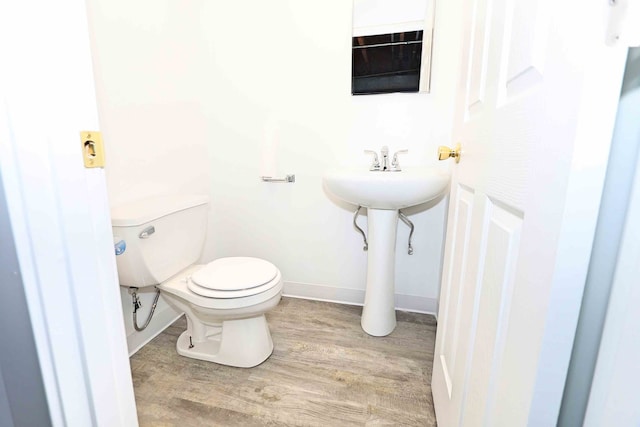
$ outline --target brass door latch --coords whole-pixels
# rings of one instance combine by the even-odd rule
[[[104,148],[102,139],[101,132],[97,131],[81,131],[80,133],[81,137],[82,149],[84,164],[86,168],[103,168],[105,164]]]

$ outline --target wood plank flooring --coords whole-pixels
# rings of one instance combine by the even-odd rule
[[[397,311],[398,326],[388,337],[370,337],[360,327],[361,307],[290,298],[283,298],[278,306],[267,315],[274,343],[274,351],[270,358],[259,366],[250,369],[234,368],[178,356],[175,350],[176,337],[187,327],[183,317],[130,358],[140,426],[357,426],[380,425],[415,426],[436,426],[430,386],[436,324],[433,316]]]

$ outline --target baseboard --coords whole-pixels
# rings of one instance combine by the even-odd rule
[[[294,282],[284,282],[284,286],[283,295],[289,297],[315,300],[363,306],[365,291],[361,289],[344,288],[325,285]],[[402,294],[395,294],[395,303],[396,309],[405,311],[437,315],[438,303],[437,299],[433,298]]]
[[[291,282],[284,282],[283,295],[289,297],[363,306],[365,290],[360,289],[344,288],[325,285]],[[130,357],[174,322],[183,315],[166,305],[164,308],[155,312],[154,317],[149,327],[140,332],[134,331],[127,336],[127,344]],[[405,311],[429,314],[437,316],[438,300],[433,298],[402,294],[395,294],[395,301],[396,309]]]
[[[144,330],[139,332],[135,331],[127,336],[127,344],[130,358],[134,354],[150,341],[158,335],[184,314],[178,313],[168,305],[162,310],[155,312],[151,324]]]

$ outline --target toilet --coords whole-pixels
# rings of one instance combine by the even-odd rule
[[[204,265],[196,264],[200,257],[206,234],[208,203],[208,196],[182,195],[149,198],[121,205],[111,211],[117,266],[120,285],[126,287],[156,286],[169,304],[186,315],[188,329],[179,336],[176,346],[178,353],[184,356],[231,366],[248,368],[260,364],[270,356],[273,350],[273,343],[265,314],[280,302],[283,286],[282,277],[278,268],[266,260],[249,257],[235,257],[221,258]]]

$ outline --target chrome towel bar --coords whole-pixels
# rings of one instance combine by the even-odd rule
[[[295,183],[295,174],[289,174],[282,178],[276,178],[269,176],[260,176],[260,179],[264,182],[270,182],[291,183]]]

